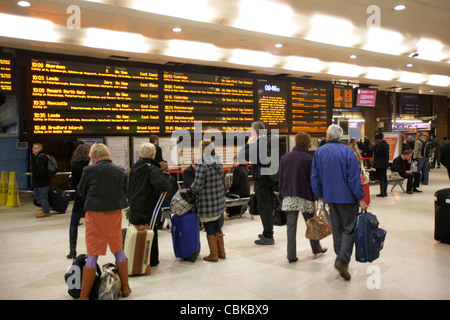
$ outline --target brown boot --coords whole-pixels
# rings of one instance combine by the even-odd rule
[[[203,260],[213,262],[218,262],[218,244],[217,237],[214,235],[207,235],[208,245],[209,245],[210,253],[209,255],[203,258]]]
[[[83,267],[83,272],[80,296],[78,300],[89,300],[90,298],[90,293],[96,277],[97,268],[89,268]]]
[[[221,259],[226,259],[226,254],[224,246],[224,238],[223,240],[224,235],[222,231],[220,231],[220,232],[216,234],[217,239],[218,253],[218,257]]]
[[[123,261],[125,262],[117,263],[116,261],[116,266],[118,271],[118,275],[121,281],[122,287],[122,297],[128,297],[131,292],[131,290],[129,286],[128,277],[128,261]]]

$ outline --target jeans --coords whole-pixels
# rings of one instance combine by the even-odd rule
[[[330,217],[332,229],[334,250],[337,256],[337,260],[339,260],[346,264],[349,263],[351,258],[354,244],[354,227],[355,219],[358,213],[359,208],[359,204],[335,204],[329,203],[330,213]]]
[[[418,165],[418,170],[419,174],[421,171],[423,174],[423,183],[428,184],[429,182],[429,158],[427,157],[423,158],[419,158],[417,159]]]
[[[49,187],[48,186],[45,186],[41,187],[34,187],[33,190],[33,196],[34,198],[42,208],[43,212],[48,214],[50,210],[49,205],[48,197],[48,193]]]
[[[254,190],[257,203],[257,210],[260,216],[263,227],[263,235],[265,238],[272,239],[273,237],[273,222],[274,200],[274,182],[266,176],[263,176],[259,179],[254,179]]]

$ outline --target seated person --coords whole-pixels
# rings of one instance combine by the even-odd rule
[[[235,155],[234,159],[234,163],[233,167],[234,169],[232,183],[230,187],[227,191],[227,196],[230,194],[235,194],[241,197],[248,197],[250,194],[250,188],[247,167],[245,164],[240,164],[237,162],[237,158]],[[230,217],[236,215],[241,215],[241,210],[246,208],[246,204],[245,206],[239,206],[227,207],[226,211]]]
[[[191,185],[194,181],[195,180],[196,166],[194,160],[193,160],[190,166],[186,168],[183,172],[183,181],[182,188],[185,189],[189,189]]]
[[[411,165],[412,151],[410,150],[404,150],[402,154],[393,160],[393,163],[391,169],[392,172],[398,172],[401,177],[407,179],[407,189],[406,193],[411,194],[414,192],[423,192],[416,188],[418,188],[420,181],[420,173],[414,172],[410,169]]]

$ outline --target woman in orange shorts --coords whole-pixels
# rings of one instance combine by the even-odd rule
[[[84,168],[82,177],[77,188],[77,193],[85,198],[84,208],[86,212],[85,216],[87,259],[83,272],[80,300],[88,300],[91,289],[95,279],[98,255],[106,255],[107,245],[115,256],[118,274],[122,284],[122,296],[126,297],[132,292],[128,284],[128,261],[123,250],[122,231],[122,209],[127,207],[127,201],[125,196],[127,188],[127,176],[123,168],[112,163],[110,152],[105,144],[93,144],[90,150],[90,156],[91,160],[90,165]]]

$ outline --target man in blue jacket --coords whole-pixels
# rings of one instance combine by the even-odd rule
[[[342,127],[335,125],[330,125],[327,130],[327,143],[316,151],[313,158],[311,177],[312,190],[318,199],[329,205],[330,211],[330,216],[333,234],[334,249],[337,257],[334,265],[344,279],[349,280],[351,277],[348,271],[348,265],[351,258],[353,247],[353,236],[354,222],[360,206],[365,211],[368,206],[363,199],[365,195],[361,183],[361,174],[358,161],[353,150],[339,141],[343,133]]]

